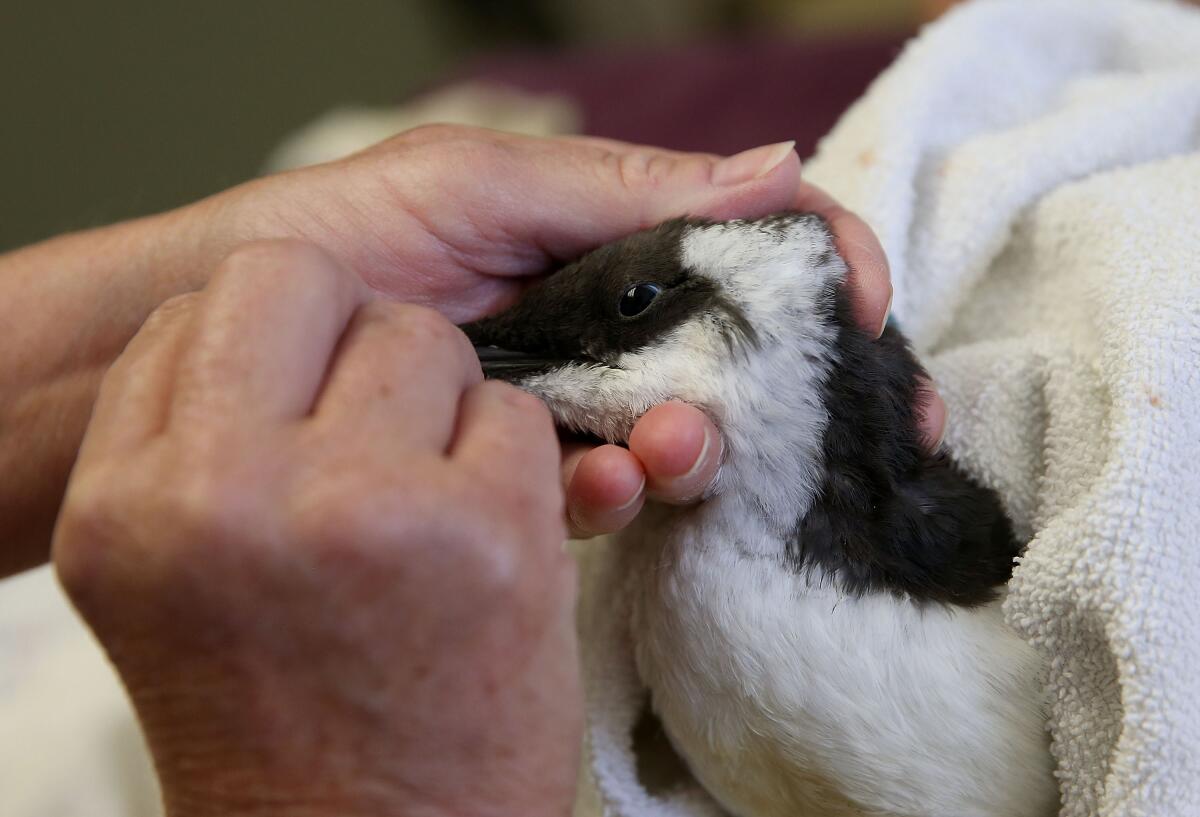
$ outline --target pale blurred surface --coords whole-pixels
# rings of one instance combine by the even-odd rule
[[[0,813],[6,817],[156,817],[161,814],[157,787],[138,727],[121,686],[98,645],[70,607],[47,567],[0,581]]]

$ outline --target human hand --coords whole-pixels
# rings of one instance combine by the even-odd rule
[[[413,130],[344,160],[262,179],[218,197],[224,233],[241,237],[292,236],[312,240],[329,249],[374,288],[392,297],[428,304],[461,323],[509,304],[529,278],[596,246],[680,214],[747,219],[787,208],[819,212],[829,220],[851,272],[848,281],[861,327],[876,336],[882,331],[892,293],[883,249],[867,225],[800,177],[800,162],[789,143],[761,147],[727,159],[707,154],[688,154],[594,138],[537,138],[457,126],[432,126]],[[670,502],[693,501],[713,482],[723,448],[716,428],[700,410],[677,403],[654,408],[637,423],[627,449],[615,446],[566,446],[562,468],[572,535],[585,536],[617,530],[633,520],[647,497]],[[944,426],[945,406],[931,388],[921,411],[926,435],[935,446]]]
[[[564,532],[557,445],[549,413],[533,398],[499,382],[484,382],[471,346],[455,326],[428,309],[372,299],[357,278],[314,247],[270,242],[241,249],[222,264],[204,291],[169,301],[149,319],[105,377],[56,527],[53,556],[62,584],[105,648],[131,694],[158,770],[170,816],[567,814],[572,801],[581,728],[581,700],[574,643],[572,565],[561,548]]]

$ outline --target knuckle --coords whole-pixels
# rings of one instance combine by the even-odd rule
[[[178,480],[168,486],[159,496],[159,504],[165,516],[174,519],[180,530],[185,531],[189,538],[209,539],[218,538],[227,526],[226,517],[217,480],[210,475],[193,475],[185,479]]]
[[[464,566],[471,576],[473,589],[493,595],[511,596],[516,592],[523,570],[523,550],[521,542],[502,529],[487,527],[466,542],[467,546],[464,550]]]
[[[314,245],[297,239],[280,238],[257,240],[238,245],[226,256],[224,264],[233,267],[268,267],[327,258],[324,252]]]
[[[464,361],[475,361],[475,356],[473,348],[463,332],[446,318],[434,309],[414,305],[394,304],[390,307],[396,311],[397,319],[403,330],[403,341],[426,349],[436,347],[452,349],[454,353]]]
[[[669,176],[674,166],[673,161],[667,157],[644,151],[632,151],[630,152],[609,152],[605,159],[605,164],[615,176],[621,187],[632,193],[643,193],[647,190],[660,187]]]
[[[546,488],[538,490],[525,487],[514,491],[509,503],[512,513],[520,521],[522,538],[529,546],[541,551],[548,547],[558,547],[567,537],[565,525],[564,505],[561,490]]]
[[[404,327],[407,332],[415,336],[429,338],[440,341],[446,341],[458,331],[447,319],[433,308],[409,304],[387,304],[380,307],[389,310]]]
[[[281,279],[291,280],[299,276],[340,282],[354,278],[323,250],[315,245],[294,239],[270,239],[255,241],[238,246],[229,253],[218,268],[213,280],[213,286],[222,286],[232,282],[242,285],[250,282],[269,287],[281,286]]]
[[[469,550],[468,566],[473,578],[473,588],[481,599],[499,600],[508,605],[522,599],[541,598],[551,589],[550,583],[570,565],[563,565],[566,557],[563,546],[566,539],[566,530],[561,522],[536,526],[523,522],[500,523],[493,517],[484,536],[475,539]],[[516,514],[510,512],[509,519],[513,520]]]
[[[485,474],[476,475],[476,481],[466,498],[469,507],[474,507],[493,521],[489,525],[495,530],[505,532],[507,539],[525,541],[562,540],[565,500],[560,482],[525,479],[515,479],[507,469],[497,468]]]
[[[127,529],[131,511],[124,480],[115,478],[108,467],[95,467],[74,479],[65,498],[56,527],[53,557],[62,584],[69,593],[85,590],[99,575],[114,546],[128,539]]]
[[[474,590],[490,596],[513,596],[527,568],[534,533],[531,529],[530,520],[520,509],[484,486],[475,486],[463,494],[468,512],[455,515],[454,522],[457,557]]]
[[[434,123],[416,127],[393,138],[389,144],[410,150],[412,156],[436,160],[437,167],[442,168],[448,164],[462,171],[481,170],[494,170],[494,163],[506,150],[507,138],[499,132],[471,126],[441,123]]]
[[[190,292],[173,296],[162,302],[150,315],[144,323],[142,327],[152,327],[171,322],[178,318],[191,314],[197,307],[203,296],[198,292]]]
[[[214,438],[187,430],[167,437],[152,451],[142,474],[146,484],[140,501],[147,519],[167,521],[171,535],[162,537],[154,546],[169,553],[173,542],[182,543],[185,550],[194,546],[207,548],[227,542],[237,542],[269,529],[272,517],[264,512],[270,505],[263,500],[275,482],[262,479],[264,465],[269,460],[263,453],[277,448],[276,441],[260,447],[258,441],[246,437],[220,435]]]
[[[358,331],[378,332],[390,335],[401,335],[401,319],[398,313],[398,305],[390,302],[374,299],[359,307],[354,316],[352,328]]]
[[[398,134],[394,139],[407,144],[424,144],[450,141],[473,138],[480,132],[477,128],[457,124],[437,122],[420,125]]]
[[[369,540],[373,520],[362,501],[356,500],[354,492],[326,488],[294,499],[288,513],[289,538],[306,550],[318,552],[346,541],[364,542]]]
[[[437,492],[437,463],[415,454],[399,470],[392,464],[360,460],[353,469],[322,470],[294,484],[286,496],[283,517],[288,539],[314,553],[336,552],[384,541],[388,552],[397,552],[423,538],[421,508],[438,507],[440,497]]]
[[[497,171],[508,159],[512,151],[512,144],[496,132],[479,129],[470,129],[440,143],[440,147],[445,151],[447,162],[459,167],[469,174],[478,174],[482,176],[494,175]]]

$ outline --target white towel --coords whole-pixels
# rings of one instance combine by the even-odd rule
[[[977,0],[925,30],[826,138],[806,174],[866,218],[878,232],[892,262],[896,315],[929,364],[951,409],[948,442],[964,465],[999,490],[1019,530],[1031,543],[1014,576],[1005,610],[1011,625],[1047,656],[1051,731],[1066,817],[1200,816],[1200,10],[1156,0]],[[630,817],[717,814],[716,806],[691,783],[665,793],[649,791],[639,780],[630,733],[645,700],[629,654],[620,581],[603,546],[584,548],[581,613],[589,699],[588,782],[595,786],[577,810]]]

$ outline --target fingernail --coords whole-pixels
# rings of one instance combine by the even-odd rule
[[[713,445],[714,436],[719,447],[717,454],[719,464],[724,452],[724,439],[718,434],[714,434],[711,429],[706,429],[704,441],[700,452],[688,472],[677,478],[676,484],[685,483],[695,478],[707,465]],[[692,493],[674,500],[677,503],[688,504],[707,496],[717,481],[720,469],[718,468],[706,485],[701,486]]]
[[[723,159],[715,165],[712,176],[713,184],[719,186],[734,186],[765,176],[781,164],[794,149],[795,140],[753,148]]]
[[[876,335],[877,338],[881,336],[885,330],[892,311],[894,296],[894,288],[889,285],[889,299],[878,331]]]
[[[949,408],[945,401],[937,392],[932,380],[927,380],[924,387],[928,394],[927,403],[920,413],[921,421],[926,422],[928,418],[928,409],[931,403],[935,402],[940,405],[940,410],[942,421],[938,436],[933,440],[926,436],[925,441],[929,450],[936,453],[941,447],[946,436],[949,424]]]
[[[617,513],[627,510],[641,500],[647,481],[644,474],[640,484],[627,502],[615,509]]]
[[[948,428],[949,412],[949,408],[943,400],[943,406],[944,418],[941,431],[934,446],[935,451],[941,448],[946,436]]]
[[[712,431],[706,427],[702,447],[694,462],[688,471],[676,479],[680,481],[685,481],[695,476],[705,465],[712,442]]]

